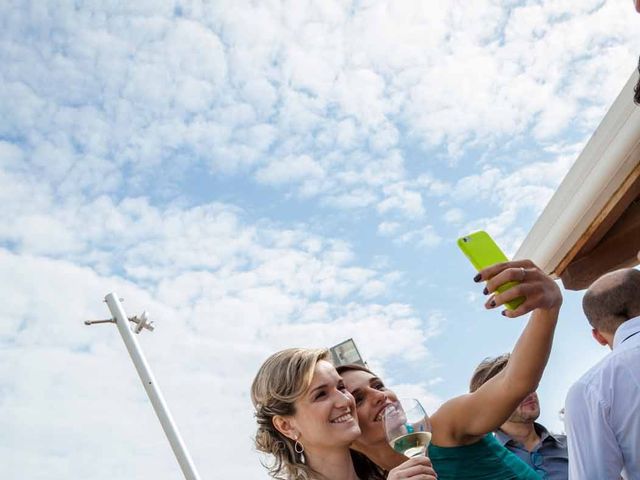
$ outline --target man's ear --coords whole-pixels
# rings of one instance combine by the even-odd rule
[[[277,415],[273,417],[272,422],[275,428],[281,433],[287,437],[293,440],[297,440],[299,436],[298,429],[296,428],[295,421],[290,417]]]
[[[592,330],[592,335],[595,340],[601,345],[604,346],[608,345],[608,341],[602,334],[598,329],[594,328]]]

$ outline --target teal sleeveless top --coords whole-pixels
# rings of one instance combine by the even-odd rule
[[[431,444],[428,448],[428,453],[439,480],[539,480],[543,478],[519,458],[504,447],[489,433],[477,442],[469,445],[452,447],[441,447]]]

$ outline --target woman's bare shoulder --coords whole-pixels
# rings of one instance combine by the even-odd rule
[[[430,417],[432,426],[432,443],[437,446],[446,447],[466,445],[476,442],[480,437],[466,435],[463,420],[470,414],[469,410],[472,406],[472,394],[464,394],[448,400],[441,405]]]

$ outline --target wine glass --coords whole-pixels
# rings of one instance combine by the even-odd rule
[[[404,455],[410,458],[415,456],[424,455],[431,440],[431,426],[428,415],[418,400],[414,399],[402,399],[393,403],[386,408],[383,413],[383,422],[386,438],[390,445],[395,451]]]

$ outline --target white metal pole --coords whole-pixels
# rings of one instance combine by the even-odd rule
[[[115,292],[107,294],[105,299],[132,360],[160,422],[184,475],[187,480],[199,480],[199,475],[174,422],[165,401],[129,324],[128,319]]]

